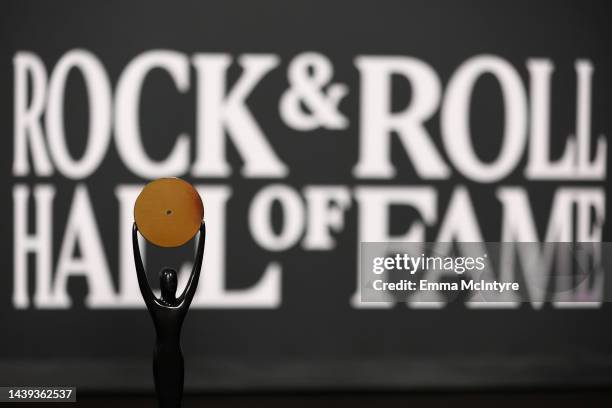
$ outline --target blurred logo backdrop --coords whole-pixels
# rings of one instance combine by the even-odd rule
[[[149,372],[154,333],[136,283],[130,238],[135,198],[148,180],[175,175],[195,184],[203,198],[208,233],[202,278],[182,335],[188,390],[381,389],[506,385],[602,384],[610,382],[610,306],[603,301],[608,279],[590,283],[588,302],[491,303],[482,308],[464,301],[423,303],[409,297],[377,303],[362,302],[359,294],[358,251],[360,242],[410,241],[449,242],[508,241],[535,242],[607,241],[608,140],[611,124],[609,29],[606,3],[452,2],[186,2],[181,4],[134,2],[22,2],[4,3],[1,18],[0,76],[3,153],[3,233],[0,379],[7,384],[44,384],[50,378],[88,390],[150,390]],[[193,252],[193,242],[177,250],[161,250],[141,242],[152,287],[162,266],[176,267],[186,281]]]

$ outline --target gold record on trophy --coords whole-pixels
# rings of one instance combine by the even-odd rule
[[[184,180],[177,178],[161,178],[148,183],[143,189],[136,200],[134,208],[134,217],[138,230],[150,243],[162,247],[178,247],[192,239],[200,228],[204,213],[201,197],[193,186]]]

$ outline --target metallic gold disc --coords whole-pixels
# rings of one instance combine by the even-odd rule
[[[150,243],[162,247],[177,247],[184,244],[194,237],[200,227],[204,213],[202,201],[196,189],[190,183],[178,178],[161,178],[148,183],[143,189],[136,200],[134,208],[134,217],[138,230]]]

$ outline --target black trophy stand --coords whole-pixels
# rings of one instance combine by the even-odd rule
[[[135,222],[132,230],[133,249],[139,287],[154,324],[156,332],[156,342],[154,352],[153,369],[156,393],[160,408],[177,408],[181,406],[184,378],[184,363],[180,345],[180,335],[183,322],[196,290],[201,269],[206,232],[204,221],[200,228],[200,234],[196,256],[190,278],[182,295],[177,298],[176,293],[178,280],[176,271],[169,268],[163,269],[160,275],[161,298],[155,297],[148,283],[145,270],[143,266],[138,243],[138,230]]]

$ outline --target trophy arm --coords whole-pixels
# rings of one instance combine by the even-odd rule
[[[145,270],[143,264],[140,253],[139,245],[138,240],[138,228],[134,222],[132,231],[133,251],[139,287],[144,300],[148,308],[152,307],[155,301],[155,297],[148,283]]]
[[[206,229],[204,221],[201,222],[200,233],[196,255],[189,280],[184,291],[178,300],[181,305],[184,305],[188,308],[196,291],[202,264],[206,235]]]

